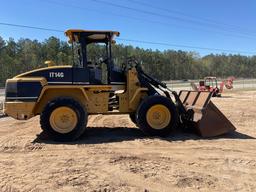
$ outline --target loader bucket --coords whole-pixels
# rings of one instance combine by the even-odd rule
[[[235,130],[235,127],[217,107],[215,104],[210,101],[212,95],[213,94],[209,92],[187,91],[181,91],[179,94],[180,101],[181,101],[186,111],[184,124],[185,122],[189,127],[193,126],[201,136],[205,137],[209,137],[218,136]]]

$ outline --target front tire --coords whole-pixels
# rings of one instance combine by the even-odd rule
[[[72,141],[78,139],[83,133],[86,127],[88,119],[88,115],[85,108],[78,102],[71,98],[59,98],[49,102],[45,107],[43,111],[40,116],[40,122],[42,130],[54,140],[57,141]]]
[[[177,112],[176,107],[172,101],[170,99],[163,96],[157,95],[159,96],[151,96],[142,101],[136,113],[137,124],[142,131],[146,134],[152,136],[168,136],[172,130],[176,128],[178,123],[178,116]]]

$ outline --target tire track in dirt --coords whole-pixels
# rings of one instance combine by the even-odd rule
[[[222,190],[217,187],[216,183],[220,182],[218,178],[214,176],[204,173],[189,171],[191,172],[184,173],[180,171],[175,169],[175,165],[177,165],[178,160],[172,159],[167,162],[162,160],[162,158],[147,158],[135,156],[121,156],[113,158],[109,162],[118,168],[115,169],[120,169],[122,173],[122,179],[125,172],[125,177],[131,184],[135,184],[141,188],[146,188],[153,191],[170,191],[170,188],[177,190],[183,188],[191,188],[191,187],[199,189],[202,188],[211,188],[212,191],[217,191]],[[145,182],[135,182],[143,180]],[[163,186],[170,186],[167,188]]]
[[[0,152],[14,153],[16,152],[41,150],[44,146],[43,144],[37,143],[33,143],[33,141],[36,137],[37,136],[35,135],[41,131],[39,127],[37,125],[35,128],[34,124],[37,123],[38,119],[37,118],[33,119],[32,119],[27,122],[21,121],[15,121],[14,123],[10,124],[3,123],[3,129],[5,129],[5,127],[7,131],[1,134],[0,139]],[[19,127],[18,129],[12,128],[14,127]],[[36,131],[39,130],[39,132]]]
[[[88,126],[90,127],[89,134],[82,137],[79,141],[68,143],[62,143],[40,140],[35,136],[41,132],[37,117],[25,122],[15,121],[8,118],[0,119],[0,191],[118,191],[198,191],[254,191],[256,187],[256,153],[255,149],[256,141],[248,136],[256,136],[255,127],[253,127],[254,116],[256,109],[252,98],[252,92],[241,93],[243,98],[239,98],[240,93],[234,94],[227,98],[219,98],[214,101],[220,106],[236,125],[240,134],[211,139],[204,139],[188,134],[180,134],[162,139],[158,138],[144,137],[135,127],[127,115],[113,116],[115,115],[105,116],[99,115],[89,116]]]
[[[201,188],[209,187],[218,191],[224,189],[212,186],[223,186],[230,182],[230,186],[234,186],[232,189],[236,190],[238,185],[239,181],[235,181],[234,176],[229,176],[229,172],[232,171],[236,173],[242,177],[248,177],[248,171],[253,175],[252,169],[254,169],[255,163],[253,160],[249,161],[245,160],[235,160],[230,157],[220,157],[217,153],[215,158],[211,157],[212,155],[207,156],[203,159],[200,159],[200,157],[193,157],[193,153],[197,150],[183,151],[186,156],[194,158],[189,158],[181,161],[179,156],[174,155],[170,157],[166,156],[160,157],[156,154],[151,155],[147,156],[147,152],[144,151],[143,156],[139,159],[137,154],[137,156],[124,156],[114,157],[110,162],[117,165],[124,171],[128,171],[135,174],[142,174],[146,178],[154,178],[157,180],[163,180],[161,176],[165,174],[165,178],[173,178],[167,181],[182,187],[181,183],[185,181],[184,187],[191,187],[191,183],[199,182],[192,187]],[[243,187],[251,189],[256,186],[252,176],[246,182]],[[176,170],[176,167],[180,167],[180,165],[183,165],[183,169],[179,170],[180,169]],[[233,190],[227,187],[228,192]],[[183,171],[185,170],[190,170],[190,169],[195,171]],[[215,170],[214,172],[211,170]],[[256,176],[255,171],[254,174]],[[164,155],[163,153],[160,154]]]

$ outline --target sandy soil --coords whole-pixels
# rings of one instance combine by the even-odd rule
[[[0,118],[0,191],[95,191],[99,192],[118,191],[215,191],[255,191],[256,187],[256,136],[256,91],[245,91],[237,93],[233,92],[212,100],[231,120],[237,128],[237,132],[220,137],[209,139],[204,139],[192,134],[177,132],[165,139],[144,137],[127,116],[91,116],[89,122],[89,127],[86,133],[79,141],[71,143],[57,143],[40,139],[41,130],[37,118],[26,121],[17,121],[10,118]]]

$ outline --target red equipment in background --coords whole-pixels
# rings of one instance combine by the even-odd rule
[[[191,83],[193,90],[198,91],[206,91],[213,92],[213,97],[220,97],[223,91],[225,85],[226,89],[232,89],[233,87],[233,82],[235,78],[233,77],[228,77],[226,80],[222,81],[218,86],[218,82],[216,77],[205,77],[203,81],[199,81],[199,86],[195,86],[197,85],[195,83]]]

